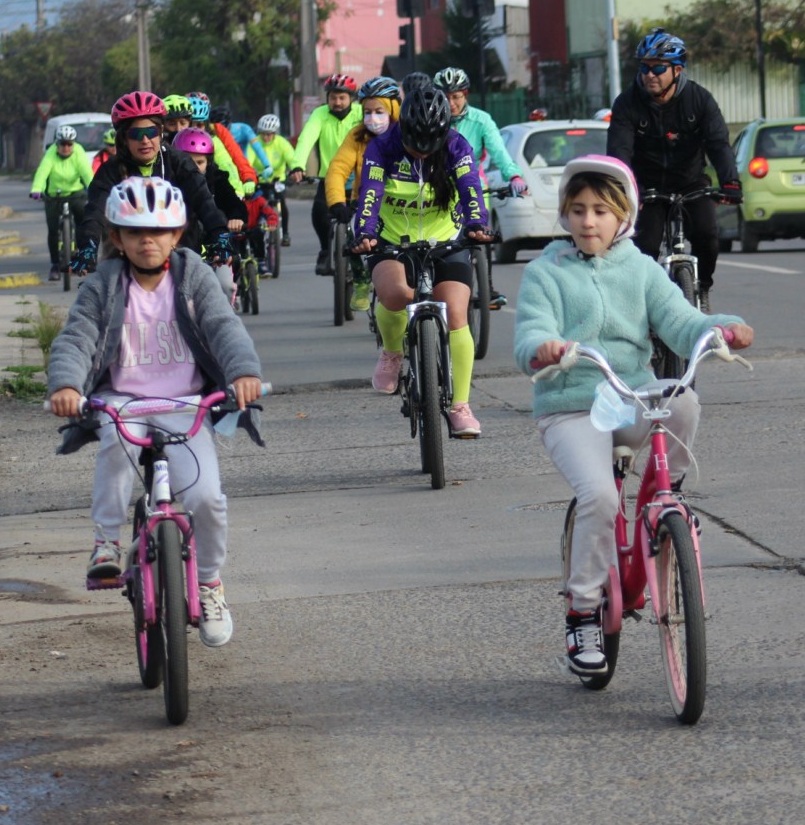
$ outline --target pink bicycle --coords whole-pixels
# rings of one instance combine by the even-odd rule
[[[613,677],[617,661],[623,617],[643,618],[639,611],[651,602],[652,621],[659,629],[663,669],[674,712],[681,724],[696,724],[704,710],[706,687],[705,601],[702,580],[699,521],[682,494],[672,489],[668,460],[666,419],[671,416],[670,399],[692,385],[698,365],[712,354],[726,361],[737,361],[751,370],[751,364],[727,348],[733,333],[716,327],[703,334],[695,345],[687,371],[677,383],[664,382],[635,392],[620,380],[598,350],[570,342],[559,363],[539,370],[533,379],[546,378],[575,366],[581,360],[597,365],[612,388],[624,401],[634,401],[639,414],[650,421],[649,452],[634,505],[634,519],[631,526],[626,514],[624,481],[635,465],[636,455],[629,447],[617,447],[613,452],[615,478],[621,501],[615,524],[617,562],[611,565],[602,603],[602,618],[607,674],[579,677],[583,685],[592,690],[603,690]],[[561,543],[563,566],[563,592],[567,598],[566,582],[569,576],[576,508],[575,497],[568,507]]]
[[[124,572],[120,576],[108,579],[87,579],[87,589],[123,589],[133,608],[138,665],[142,684],[150,690],[163,684],[166,715],[169,722],[177,726],[186,720],[189,708],[187,637],[187,625],[198,627],[201,612],[192,514],[176,506],[170,480],[166,446],[187,443],[197,434],[208,412],[235,411],[234,389],[217,391],[204,397],[196,396],[172,399],[158,398],[137,398],[114,407],[101,398],[81,399],[82,415],[98,412],[109,416],[123,439],[142,448],[141,456],[143,493],[135,505],[132,544],[127,553]],[[186,432],[170,432],[149,424],[145,437],[136,435],[127,428],[125,420],[172,413],[187,413],[195,411],[194,421]],[[270,384],[263,384],[263,396],[270,392]]]

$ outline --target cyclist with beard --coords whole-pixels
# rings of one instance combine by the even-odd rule
[[[363,108],[353,99],[357,91],[357,83],[352,77],[341,74],[333,74],[324,81],[327,103],[314,109],[299,135],[289,176],[290,182],[299,183],[302,179],[309,156],[314,146],[318,146],[320,181],[314,198],[311,215],[312,223],[320,244],[315,270],[317,275],[330,275],[328,260],[329,218],[324,181],[330,162],[350,130],[363,121]]]
[[[641,193],[652,188],[663,194],[682,194],[712,185],[704,170],[707,156],[716,170],[723,203],[741,203],[742,194],[728,129],[721,112],[710,92],[688,78],[685,72],[687,53],[684,41],[656,27],[638,44],[635,55],[639,62],[639,70],[631,86],[617,97],[613,105],[607,139],[607,154],[631,165]],[[709,294],[718,255],[718,237],[715,202],[707,197],[686,203],[685,232],[691,243],[691,252],[698,258],[701,309],[710,312]],[[634,242],[642,251],[656,259],[659,254],[669,204],[659,202],[642,204]]]

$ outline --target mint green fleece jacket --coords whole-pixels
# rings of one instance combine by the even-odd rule
[[[534,374],[528,363],[542,343],[554,339],[578,342],[598,349],[629,387],[635,388],[652,380],[650,328],[678,355],[688,356],[700,335],[711,326],[743,321],[738,315],[705,315],[690,305],[659,264],[639,251],[629,238],[615,244],[605,255],[584,259],[570,240],[558,240],[549,244],[539,258],[530,262],[524,270],[517,302],[514,344],[515,362],[524,373]],[[591,410],[596,385],[604,378],[596,366],[581,362],[578,366],[552,380],[538,380],[534,386],[533,409],[535,417],[553,413]]]

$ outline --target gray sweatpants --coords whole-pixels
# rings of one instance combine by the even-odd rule
[[[638,409],[635,424],[613,432],[600,432],[593,427],[588,412],[561,413],[543,416],[537,422],[542,439],[550,458],[571,487],[577,499],[570,576],[567,584],[573,609],[582,611],[595,610],[600,603],[610,564],[616,561],[614,527],[618,504],[618,495],[613,474],[613,446],[627,446],[636,450],[645,439],[651,423],[642,418]],[[688,448],[692,445],[698,424],[700,409],[697,393],[689,389],[671,401],[672,416],[666,421],[669,430]],[[691,461],[684,447],[669,436],[667,440],[672,479],[677,480],[685,474]]]
[[[218,461],[212,425],[208,416],[196,436],[185,445],[174,445],[166,448],[172,489],[185,508],[193,513],[200,583],[209,583],[216,580],[226,558],[227,526],[227,502],[221,488]],[[100,446],[96,461],[92,506],[92,517],[95,524],[96,539],[119,540],[122,526],[127,523],[128,514],[136,468],[142,471],[138,464],[140,448],[120,439],[115,426],[103,415],[103,424],[98,431]],[[142,419],[174,432],[186,431],[192,423],[192,415],[175,414],[150,416]],[[145,425],[127,420],[127,427],[136,435],[145,435]]]

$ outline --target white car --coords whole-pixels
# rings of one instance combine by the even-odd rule
[[[598,120],[546,120],[509,125],[501,128],[500,132],[509,154],[520,169],[529,189],[529,195],[522,198],[491,199],[489,204],[493,228],[501,233],[502,241],[494,247],[496,263],[513,263],[519,248],[541,249],[551,240],[568,234],[558,225],[558,184],[565,165],[572,158],[587,154],[605,154],[608,123]],[[498,169],[488,158],[484,164],[490,190],[507,185]]]
[[[55,141],[55,133],[58,127],[64,125],[71,125],[77,131],[77,141],[86,151],[90,162],[103,146],[103,134],[112,127],[111,117],[109,113],[95,112],[85,112],[60,115],[49,119],[45,127],[43,141],[43,152]]]

